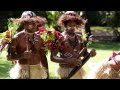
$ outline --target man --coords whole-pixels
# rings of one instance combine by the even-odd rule
[[[85,13],[81,12],[80,11],[80,16],[85,20],[85,24],[84,27],[85,25],[84,29],[85,27],[85,32],[87,35],[87,39],[90,39],[91,41],[95,41],[95,39],[92,33],[91,34],[90,22],[88,18],[87,20],[87,17]]]
[[[90,79],[120,79],[120,52],[113,52],[113,53],[110,58],[106,59],[106,60],[99,64],[96,64],[94,67],[94,69],[92,69],[87,78]]]
[[[54,62],[59,63],[58,73],[59,77],[59,78],[64,79],[66,79],[74,67],[82,65],[81,64],[81,57],[84,56],[82,57],[86,56],[87,53],[88,55],[87,49],[80,57],[79,54],[80,52],[84,47],[82,40],[81,35],[80,33],[76,33],[75,31],[79,26],[84,25],[84,21],[82,20],[78,14],[73,11],[68,11],[66,12],[59,18],[58,23],[60,26],[64,27],[64,30],[62,34],[64,37],[64,39],[62,43],[63,47],[64,48],[59,48],[58,50],[58,48],[54,51],[51,52],[51,60]],[[71,79],[82,79],[84,75],[84,71],[82,68],[75,74],[79,74],[77,75],[73,78]],[[90,57],[92,57],[96,55],[95,51],[94,50],[90,53]],[[58,53],[60,53],[60,57],[58,57]]]
[[[39,35],[35,33],[38,29],[38,26],[36,25],[43,24],[46,22],[46,19],[39,16],[36,16],[34,12],[28,11],[24,11],[20,19],[16,19],[24,26],[24,29],[15,35],[13,39],[12,37],[12,41],[13,42],[9,43],[8,54],[7,56],[8,60],[15,61],[17,60],[17,62],[14,67],[10,70],[10,77],[14,79],[47,79],[49,75],[48,74],[48,66],[47,57],[46,59],[44,48],[43,41]]]
[[[85,28],[85,30],[88,35],[88,37],[92,35],[90,27],[90,23],[89,23],[88,19],[86,19]]]

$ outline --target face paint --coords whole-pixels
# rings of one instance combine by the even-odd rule
[[[37,29],[37,24],[33,23],[28,23],[26,24],[25,25],[25,29],[26,29],[28,33],[34,33]]]
[[[75,22],[71,22],[67,24],[66,28],[67,32],[71,33],[75,33],[73,32],[77,29],[76,24]]]

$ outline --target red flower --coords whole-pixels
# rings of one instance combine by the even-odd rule
[[[60,35],[60,32],[59,32],[55,30],[54,35],[55,33],[55,39],[58,39]]]
[[[46,29],[44,26],[40,26],[42,27],[38,27],[39,32],[41,33],[47,30]]]

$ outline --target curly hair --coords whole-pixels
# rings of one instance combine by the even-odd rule
[[[33,22],[38,24],[38,25],[46,23],[46,18],[40,17],[42,16],[38,16],[32,11],[24,11],[21,16],[22,17],[15,19],[22,24],[29,23]]]
[[[76,22],[76,25],[80,25],[78,26],[84,25],[84,21],[78,14],[73,11],[68,11],[62,15],[58,20],[58,25],[65,27],[66,26],[68,22],[72,21]]]
[[[38,16],[33,16],[35,17],[31,17],[21,18],[17,19],[19,22],[23,24],[33,22],[40,24],[45,24],[46,22],[46,18],[45,18]]]

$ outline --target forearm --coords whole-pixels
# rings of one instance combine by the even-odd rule
[[[65,58],[59,57],[56,55],[52,53],[51,54],[51,61],[58,63],[67,63],[68,59],[69,58]]]
[[[20,55],[14,54],[8,54],[7,57],[7,59],[11,61],[16,60],[18,60],[23,59],[23,55],[21,53]]]
[[[43,59],[41,62],[42,66],[46,68],[47,70],[48,68],[48,63],[46,59],[45,58],[43,62]]]
[[[87,48],[83,54],[83,58],[84,57],[88,54],[90,53],[88,51]]]
[[[92,57],[96,56],[96,52],[95,49],[92,49],[90,52],[86,51],[83,55],[83,57],[86,57],[89,53],[90,57]]]
[[[48,63],[46,55],[44,50],[41,49],[40,53],[41,55],[41,62],[42,66],[46,68],[47,70],[48,68]]]
[[[43,67],[43,68],[47,74],[47,79],[49,79],[49,71],[47,59],[46,57],[43,57],[41,61],[41,63]]]

